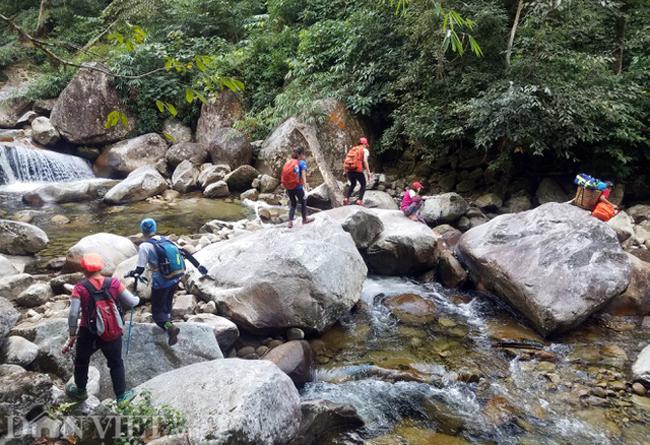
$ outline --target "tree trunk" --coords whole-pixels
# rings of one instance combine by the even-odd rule
[[[507,47],[506,56],[506,66],[510,68],[511,62],[511,58],[512,50],[516,33],[519,23],[521,15],[524,5],[524,0],[519,0],[518,3],[516,12],[513,24],[511,30]]]
[[[622,73],[623,69],[624,47],[625,41],[626,19],[625,10],[623,9],[617,14],[616,21],[615,29],[616,33],[616,38],[614,54],[613,72],[618,75]]]
[[[329,167],[321,150],[321,146],[313,127],[301,123],[297,128],[302,134],[306,141],[320,171],[324,181],[328,188],[328,192],[330,199],[333,208],[341,206],[343,199],[343,194],[334,175]]]
[[[46,12],[49,0],[41,0],[39,9],[39,13],[37,21],[37,26],[35,32],[35,36],[43,36],[45,33],[45,26]]]

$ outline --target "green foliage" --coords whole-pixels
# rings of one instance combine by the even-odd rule
[[[61,93],[73,77],[77,70],[70,68],[62,68],[60,69],[48,69],[31,83],[27,92],[27,97],[32,100],[55,98]]]

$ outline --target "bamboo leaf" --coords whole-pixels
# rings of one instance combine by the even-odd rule
[[[163,113],[165,109],[166,108],[164,103],[162,101],[158,100],[155,101],[157,107],[159,111],[159,112]]]
[[[167,140],[171,143],[173,144],[176,143],[176,139],[170,133],[164,132],[162,134],[165,138]]]
[[[187,102],[191,104],[193,102],[194,98],[194,92],[192,89],[188,88],[187,90],[186,88],[185,97]]]
[[[170,103],[166,103],[166,106],[169,112],[172,116],[172,117],[176,117],[177,115],[177,111],[174,105]]]

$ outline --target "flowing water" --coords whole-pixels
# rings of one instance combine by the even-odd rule
[[[628,392],[612,392],[605,399],[590,396],[591,389],[597,387],[615,388],[626,381],[631,362],[650,339],[650,334],[639,329],[637,319],[593,320],[570,336],[546,343],[502,307],[484,297],[449,291],[435,284],[422,285],[405,279],[369,278],[365,284],[361,304],[353,313],[320,339],[312,342],[318,362],[314,381],[303,388],[302,397],[306,400],[322,398],[354,406],[366,423],[366,427],[336,443],[403,444],[460,444],[471,443],[494,444],[650,444],[650,411],[633,403],[634,397]],[[398,320],[385,305],[386,298],[402,294],[414,294],[434,303],[436,308],[435,320],[416,324]]]

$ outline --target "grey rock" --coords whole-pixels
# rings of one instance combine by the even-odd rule
[[[380,191],[374,190],[368,190],[364,196],[364,205],[369,208],[375,208],[393,210],[398,210],[399,208],[396,202],[388,193]]]
[[[570,199],[567,194],[556,181],[550,178],[544,178],[540,183],[537,189],[536,194],[536,198],[540,205],[551,202],[559,202],[561,203],[566,202]]]
[[[190,127],[175,119],[166,119],[163,124],[163,132],[171,136],[173,144],[178,144],[182,143],[191,142],[193,138],[192,131]]]
[[[130,173],[127,178],[122,181],[109,190],[104,197],[104,202],[108,204],[120,204],[141,201],[153,196],[159,195],[169,188],[166,181],[159,172],[150,166],[143,166]]]
[[[127,273],[136,269],[137,265],[138,256],[137,254],[120,262],[114,270],[112,276],[122,281],[125,285],[127,289],[137,295],[143,301],[151,301],[151,286],[139,283],[136,289],[134,278],[124,278]],[[148,268],[146,268],[142,275],[150,284],[152,279],[152,271]]]
[[[302,402],[301,406],[302,414],[302,422],[299,432],[291,443],[291,445],[323,445],[331,443],[336,443],[338,439],[347,433],[362,428],[365,423],[353,406],[344,404],[338,404],[327,400],[317,399]]]
[[[0,423],[0,436],[4,438],[8,431],[6,419],[25,419],[29,413],[38,413],[45,410],[54,404],[53,383],[49,375],[26,371],[22,372],[16,372],[0,373],[0,419],[6,420]],[[37,426],[31,423],[15,425],[14,432],[22,431],[22,428],[29,428]],[[28,443],[32,443],[31,439]]]
[[[186,193],[197,187],[198,183],[199,170],[190,160],[184,160],[175,169],[171,179],[173,189],[181,193]]]
[[[499,297],[504,299],[526,316],[540,333],[546,336],[552,334],[570,330],[625,290],[630,280],[631,266],[626,254],[622,251],[613,229],[576,207],[566,204],[549,203],[531,211],[515,214],[502,215],[464,234],[459,245],[460,252],[474,279]]]
[[[99,370],[94,366],[89,366],[88,371],[88,380],[86,388],[87,392],[90,396],[98,396],[100,392],[100,383],[101,375]],[[74,377],[70,377],[67,383],[74,383]]]
[[[115,110],[126,112],[112,83],[112,78],[107,75],[94,70],[81,69],[60,95],[52,109],[50,118],[53,125],[65,140],[78,145],[101,145],[117,141],[126,137],[135,126],[135,119],[129,115],[127,128],[120,124],[107,129],[104,124],[109,113]]]
[[[38,354],[38,347],[29,341],[19,336],[9,336],[6,340],[3,346],[3,355],[5,363],[18,365],[24,367],[29,366],[36,358]]]
[[[189,317],[187,321],[193,323],[203,324],[207,325],[213,330],[218,343],[222,351],[228,351],[237,340],[239,337],[239,331],[237,327],[234,323],[227,319],[211,313],[203,313],[195,315]]]
[[[474,201],[474,205],[482,210],[490,212],[497,211],[503,205],[503,201],[501,197],[494,193],[487,193],[482,195]]]
[[[13,128],[17,127],[19,121],[24,114],[28,111],[31,106],[31,102],[25,95],[29,87],[29,83],[18,80],[16,75],[16,78],[12,79],[0,88],[0,128]]]
[[[253,332],[276,331],[292,327],[321,332],[333,324],[358,301],[367,269],[350,236],[331,220],[326,219],[293,229],[271,228],[242,234],[230,240],[209,245],[195,254],[197,260],[207,266],[211,280],[201,279],[197,271],[191,271],[188,282],[190,291],[205,301],[214,300],[222,313],[241,327]]]
[[[375,213],[361,209],[355,209],[350,206],[334,212],[339,213],[349,213],[349,216],[345,217],[341,225],[346,232],[350,233],[358,249],[362,250],[367,248],[373,244],[384,230],[384,225],[381,219]]]
[[[279,180],[269,175],[263,174],[259,179],[259,189],[260,193],[270,193],[276,190],[280,184]]]
[[[212,163],[229,165],[233,169],[250,163],[252,159],[253,153],[252,147],[247,137],[237,130],[229,127],[212,129],[212,136],[209,142],[209,151]]]
[[[451,250],[447,248],[440,248],[437,254],[437,259],[436,274],[442,285],[453,290],[464,285],[468,278],[468,273],[462,266],[453,254]]]
[[[48,184],[44,185],[24,194],[22,198],[23,202],[32,206],[39,206],[51,203],[63,203],[89,201],[101,198],[114,186],[120,181],[115,180],[98,178],[79,181],[74,181]]]
[[[251,188],[252,182],[258,177],[259,173],[255,168],[249,165],[243,165],[230,172],[224,179],[231,191],[242,192]]]
[[[645,221],[650,220],[650,205],[644,204],[641,204],[630,207],[626,212],[631,216],[636,224],[639,224]]]
[[[248,190],[242,193],[241,192],[240,198],[242,201],[245,200],[257,201],[259,196],[259,193],[257,189],[253,188],[252,188]]]
[[[619,240],[619,242],[623,243],[634,236],[634,221],[625,211],[620,211],[619,213],[607,222],[615,231]]]
[[[39,115],[35,112],[30,110],[25,113],[18,119],[16,123],[16,127],[22,128],[32,124],[32,123]]]
[[[107,176],[116,175],[120,177],[125,177],[139,168],[156,166],[160,171],[164,171],[164,165],[166,162],[166,154],[168,147],[167,142],[159,135],[155,133],[151,133],[118,142],[105,148],[95,162],[94,167],[97,173],[103,176]]]
[[[0,277],[7,277],[11,275],[15,275],[19,273],[19,271],[14,265],[11,261],[4,256],[0,254]]]
[[[198,443],[226,444],[275,445],[286,444],[296,435],[301,421],[300,400],[298,392],[290,379],[268,360],[250,361],[235,359],[224,359],[195,364],[160,375],[141,385],[136,390],[151,390],[153,405],[167,405],[183,413],[188,422],[188,430],[192,439]],[[178,382],[183,382],[183,391],[177,391]]]
[[[184,317],[192,314],[196,305],[196,300],[194,296],[190,294],[183,294],[181,295],[177,295],[173,304],[172,309],[172,317],[175,319],[183,319]]]
[[[615,296],[605,309],[606,312],[616,315],[625,316],[641,316],[650,315],[650,277],[650,263],[643,261],[635,256],[627,253],[631,266],[630,283],[622,294]]]
[[[219,198],[226,197],[230,195],[230,191],[228,185],[225,181],[220,180],[207,186],[202,194],[207,198]]]
[[[36,117],[31,124],[32,128],[32,137],[35,142],[47,146],[55,145],[60,139],[60,135],[57,129],[53,126],[48,118],[40,116],[42,117]]]
[[[200,117],[197,124],[196,133],[196,141],[208,145],[214,137],[215,132],[220,128],[227,127],[231,127],[239,120],[243,117],[244,111],[239,96],[229,90],[225,90],[216,97],[211,98],[207,104],[203,104]]]
[[[291,340],[270,350],[263,358],[272,362],[286,374],[287,374],[296,385],[301,385],[311,381],[311,370],[313,362],[313,353],[311,347],[307,341],[301,340]]]
[[[650,345],[648,345],[640,353],[632,367],[632,372],[635,379],[650,383]]]
[[[8,220],[0,219],[0,253],[11,255],[29,255],[34,254],[42,250],[48,245],[49,241],[47,234],[38,227],[26,223]]]
[[[7,276],[0,276],[0,297],[10,300],[14,300],[18,295],[30,286],[34,282],[34,278],[28,274],[23,273]]]
[[[15,309],[11,302],[4,298],[0,297],[0,340],[4,338],[16,324],[20,317],[20,313]]]
[[[532,204],[528,196],[513,196],[505,202],[504,206],[500,210],[501,213],[517,213],[529,210],[532,208]]]
[[[30,308],[40,306],[46,303],[52,299],[54,295],[51,286],[47,283],[38,282],[28,287],[27,289],[20,293],[14,301],[20,306],[26,308]]]
[[[444,193],[446,194],[437,195],[430,197],[425,201],[421,211],[422,216],[428,224],[435,225],[446,223],[450,224],[455,222],[469,210],[469,204],[459,195],[455,193]]]
[[[199,143],[185,142],[177,143],[171,146],[166,153],[166,159],[170,166],[175,167],[185,160],[189,161],[195,165],[200,165],[205,162],[208,156],[207,146]]]
[[[204,189],[209,185],[218,181],[223,180],[226,176],[226,175],[232,171],[228,165],[215,165],[208,163],[201,165],[198,181],[200,187]]]
[[[54,107],[56,103],[56,99],[40,99],[35,102],[33,106],[33,110],[39,115],[50,116],[51,112]]]
[[[128,238],[108,233],[97,233],[83,238],[68,250],[64,271],[68,272],[81,271],[80,262],[82,257],[89,253],[96,253],[102,256],[105,268],[101,272],[106,275],[111,275],[116,269],[119,264],[137,254],[137,249],[132,241]]]

